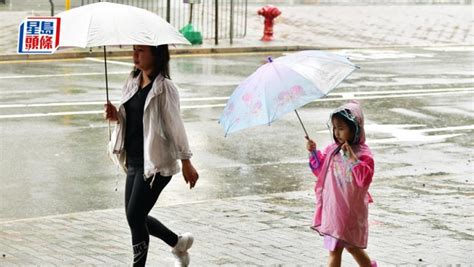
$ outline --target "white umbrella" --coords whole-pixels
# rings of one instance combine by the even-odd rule
[[[155,46],[167,44],[190,44],[175,28],[159,16],[147,10],[131,6],[105,2],[100,2],[92,4],[86,5],[59,13],[55,16],[61,18],[60,27],[60,35],[59,48],[76,47],[84,48],[89,47],[104,46],[106,89],[106,95],[107,101],[109,100],[108,91],[107,66],[106,57],[106,46],[123,45],[144,45]]]
[[[109,101],[106,50],[106,46],[123,45],[144,45],[155,46],[167,44],[183,44],[190,45],[189,41],[182,36],[173,26],[159,16],[147,10],[131,6],[105,2],[99,2],[83,6],[59,13],[55,16],[61,18],[60,27],[60,35],[59,48],[78,47],[84,48],[89,47],[103,46],[104,54],[105,77],[106,87],[106,100]],[[109,123],[109,140],[110,138],[110,121]]]
[[[88,47],[118,45],[152,45],[156,46],[166,44],[190,44],[175,28],[159,16],[147,10],[131,6],[105,2],[98,2],[69,10],[55,15],[61,18],[60,40],[59,47]]]

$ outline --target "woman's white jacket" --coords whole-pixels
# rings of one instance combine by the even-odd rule
[[[143,121],[144,145],[144,179],[146,180],[158,173],[163,176],[172,176],[180,171],[178,159],[190,159],[192,155],[189,146],[188,141],[180,111],[180,106],[179,95],[176,87],[171,80],[165,78],[159,74],[155,79],[146,99],[144,108]],[[119,118],[109,144],[109,153],[113,161],[120,166],[126,172],[126,152],[124,148],[126,127],[126,113],[124,105],[139,89],[139,84],[141,80],[141,72],[135,79],[131,73],[122,90],[122,96],[118,110]]]

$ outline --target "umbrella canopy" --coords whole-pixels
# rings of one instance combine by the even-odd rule
[[[99,2],[86,5],[59,13],[56,17],[61,18],[59,48],[76,47],[84,48],[88,47],[103,46],[104,54],[105,81],[106,87],[106,101],[109,102],[108,81],[107,69],[106,46],[123,45],[142,45],[155,46],[169,44],[190,44],[173,26],[157,15],[144,9],[126,5],[104,2]],[[109,141],[111,137],[110,122],[109,122]]]
[[[59,47],[80,47],[84,48],[88,47],[118,45],[147,45],[154,46],[166,44],[190,44],[175,28],[159,16],[147,10],[131,6],[105,2],[99,2],[83,6],[59,13],[55,16],[61,18],[60,40]]]
[[[345,57],[336,54],[319,51],[303,51],[278,58],[274,61],[269,57],[269,62],[259,68],[250,76],[238,86],[230,97],[219,120],[223,127],[226,135],[236,131],[258,125],[269,124],[283,115],[327,94],[354,71],[358,67],[352,63]]]

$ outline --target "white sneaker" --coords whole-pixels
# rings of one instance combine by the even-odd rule
[[[186,252],[177,254],[173,253],[175,260],[174,266],[177,267],[188,267],[190,262],[190,260],[189,253]]]
[[[178,267],[184,267],[189,265],[190,261],[190,257],[188,252],[186,251],[192,246],[194,239],[193,235],[190,233],[185,233],[178,236],[178,241],[176,245],[171,250],[175,258],[175,266]]]

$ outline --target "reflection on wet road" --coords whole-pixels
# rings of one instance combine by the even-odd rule
[[[331,141],[326,125],[330,111],[348,99],[360,99],[365,110],[368,142],[374,150],[376,162],[376,174],[372,190],[378,206],[388,214],[396,213],[403,221],[393,222],[394,226],[419,221],[430,221],[433,227],[446,230],[455,237],[472,239],[472,229],[468,228],[474,202],[472,152],[474,121],[473,48],[422,49],[397,50],[345,50],[336,52],[348,55],[361,68],[326,98],[310,103],[299,111],[312,136],[323,146]],[[99,58],[21,63],[0,63],[2,70],[0,77],[0,171],[1,189],[0,220],[6,220],[99,209],[122,207],[123,175],[118,173],[106,156],[107,127],[102,118],[102,106],[105,97],[103,71],[103,63]],[[269,127],[260,126],[223,137],[223,131],[217,121],[229,96],[238,84],[266,60],[267,54],[173,57],[171,68],[172,78],[180,88],[182,111],[194,155],[194,161],[200,172],[201,179],[197,187],[191,191],[187,189],[180,175],[176,176],[165,191],[158,203],[162,205],[236,196],[292,191],[311,191],[314,179],[307,168],[304,135],[294,114],[289,114]],[[116,104],[120,96],[120,89],[131,67],[128,59],[116,58],[109,62],[109,82],[111,98]],[[119,176],[119,191],[112,190]]]

